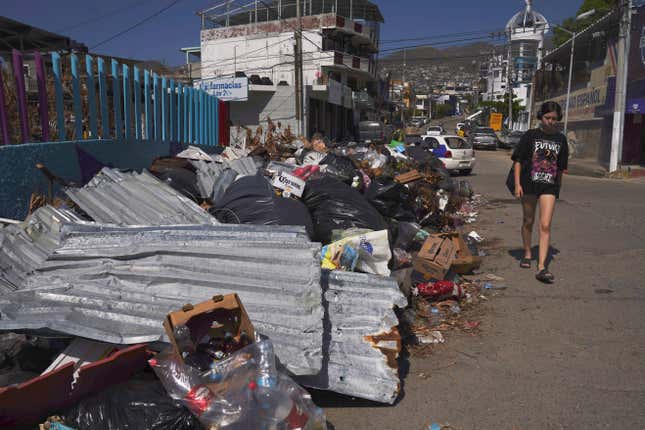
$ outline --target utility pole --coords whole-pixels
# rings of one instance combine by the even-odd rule
[[[296,99],[295,103],[297,127],[297,134],[300,135],[305,131],[302,123],[303,103],[303,82],[302,43],[302,30],[301,7],[301,0],[297,0],[296,3],[297,29],[295,36],[295,53],[294,57],[295,65],[295,85]]]
[[[511,70],[511,37],[510,39],[511,33],[509,30],[508,46],[507,63],[506,78],[506,82],[508,101],[508,106],[507,127],[510,131],[512,128],[513,118],[512,105],[513,93],[512,89]]]
[[[628,61],[628,55],[630,40],[631,16],[631,0],[622,0],[621,5],[622,11],[619,32],[618,46],[617,49],[618,53],[615,101],[610,158],[609,171],[612,172],[617,170],[622,157],[623,132],[625,111]]]
[[[571,85],[572,81],[572,76],[574,64],[574,53],[576,33],[575,31],[571,33],[571,46],[570,59],[568,79],[567,92],[566,103],[565,107],[564,130],[564,135],[567,136],[568,126],[568,121],[570,102]]]

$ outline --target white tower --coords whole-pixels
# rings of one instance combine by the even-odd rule
[[[514,95],[520,99],[520,103],[530,110],[531,88],[531,83],[535,72],[540,65],[545,32],[549,31],[549,24],[543,15],[533,10],[532,0],[525,0],[526,5],[524,9],[513,16],[506,25],[506,32],[510,39],[511,47],[511,76]],[[528,121],[528,117],[523,120]]]

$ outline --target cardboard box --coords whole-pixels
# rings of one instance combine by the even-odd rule
[[[468,247],[461,234],[457,232],[453,233],[449,233],[442,236],[451,239],[456,250],[456,254],[452,264],[451,270],[458,274],[466,274],[470,273],[481,265],[483,260],[480,256],[473,256]]]
[[[430,236],[424,243],[421,249],[415,258],[413,264],[414,271],[416,272],[414,278],[421,281],[443,280],[445,276],[452,264],[456,254],[456,249],[452,240],[441,235],[434,234]]]
[[[175,337],[175,328],[182,326],[189,327],[191,346],[193,350],[204,337],[224,337],[227,332],[231,333],[236,341],[240,341],[241,334],[245,331],[252,343],[255,337],[254,328],[237,294],[230,294],[226,295],[216,295],[210,300],[195,305],[189,304],[183,306],[181,310],[168,314],[163,324],[175,353],[182,359],[182,354]]]
[[[285,172],[280,172],[273,177],[272,184],[273,186],[298,197],[301,198],[305,188],[306,182],[300,178],[296,176],[289,174]]]

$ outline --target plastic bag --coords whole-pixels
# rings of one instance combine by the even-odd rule
[[[398,231],[395,243],[394,244],[394,248],[398,248],[409,252],[421,250],[420,249],[425,241],[429,237],[430,233],[423,229],[419,224],[406,222],[401,222],[398,226]]]
[[[110,387],[96,395],[82,400],[65,414],[64,420],[65,424],[79,430],[106,430],[135,429],[164,430],[180,430],[201,429],[200,423],[181,403],[169,397],[159,381],[152,379],[133,380]]]
[[[394,181],[393,179],[381,177],[373,180],[365,192],[365,196],[371,205],[375,207],[381,215],[390,218],[394,218],[401,221],[416,221],[415,215],[411,208],[410,195],[409,189],[405,186]]]
[[[211,214],[217,217],[220,222],[228,223],[274,225],[299,225],[304,226],[309,236],[313,238],[314,230],[312,221],[306,206],[299,201],[287,198],[280,197],[276,195],[272,186],[261,174],[241,178],[230,185],[222,198],[215,202],[216,206],[208,210]]]
[[[390,251],[388,237],[388,230],[381,230],[348,237],[332,243],[323,247],[321,254],[322,267],[329,270],[339,269],[352,271],[355,268],[363,272],[376,274],[384,276],[390,276],[390,271],[388,268],[388,263],[392,255]],[[351,263],[349,268],[347,262]]]
[[[387,229],[387,225],[383,218],[374,207],[373,208],[361,193],[336,179],[328,177],[308,181],[302,200],[309,210],[313,223],[316,239],[326,244],[330,242],[332,231],[336,229],[363,228],[377,231]]]
[[[155,173],[155,175],[158,179],[167,184],[175,190],[185,196],[194,201],[199,201],[200,199],[201,193],[197,185],[197,178],[196,173],[184,168],[175,168],[171,169],[169,168],[159,172]]]
[[[314,405],[309,394],[286,375],[277,372],[272,344],[268,339],[251,344],[231,354],[227,359],[215,362],[207,371],[202,372],[183,363],[171,348],[149,361],[151,366],[171,397],[185,405],[199,420],[207,428],[216,428],[222,430],[232,430],[274,428],[287,429],[325,429],[326,421],[322,410]]]
[[[362,177],[351,159],[345,156],[337,155],[333,153],[328,153],[325,158],[321,160],[319,164],[327,166],[326,171],[328,174],[332,175],[341,181],[350,185],[356,176]]]

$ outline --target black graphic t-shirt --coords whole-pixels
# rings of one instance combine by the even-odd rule
[[[539,195],[544,194],[551,194],[559,196],[562,172],[567,169],[568,157],[568,145],[565,137],[562,133],[548,134],[538,128],[529,130],[523,135],[512,155],[512,160],[520,163],[522,167],[521,184],[525,194]]]

